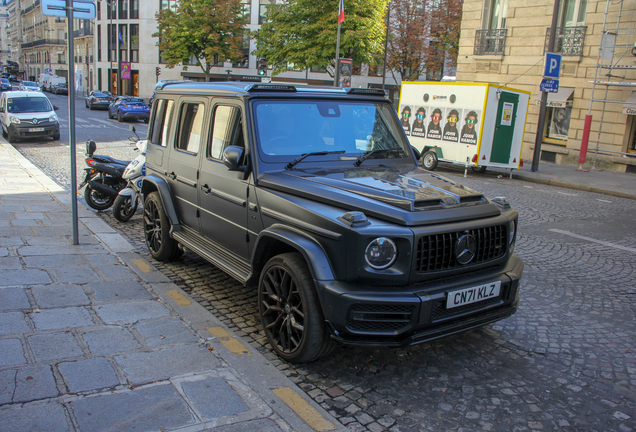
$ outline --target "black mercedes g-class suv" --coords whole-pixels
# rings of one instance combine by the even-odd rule
[[[418,166],[419,152],[410,146],[393,108],[381,90],[303,87],[294,85],[226,82],[222,83],[168,83],[156,93],[148,135],[147,174],[143,182],[145,240],[154,259],[171,261],[189,249],[244,283],[256,286],[260,315],[267,338],[279,356],[289,361],[311,361],[329,352],[334,341],[354,345],[398,347],[415,344],[500,320],[517,311],[523,262],[514,253],[518,213],[501,197],[492,199]]]

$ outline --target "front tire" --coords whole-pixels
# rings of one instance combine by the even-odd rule
[[[153,258],[159,261],[168,261],[176,259],[182,254],[182,250],[178,247],[178,243],[170,236],[170,223],[165,211],[161,198],[158,192],[153,192],[149,194],[144,203],[144,235],[147,246]]]
[[[437,156],[435,152],[429,150],[423,155],[422,160],[424,168],[430,171],[435,170],[438,165],[438,160]]]
[[[92,103],[89,103],[89,110],[94,110],[94,107]]]
[[[101,211],[105,210],[111,207],[114,201],[114,197],[108,196],[101,193],[91,188],[89,183],[86,187],[84,193],[84,197],[88,205],[92,208],[96,210]]]
[[[123,118],[120,111],[118,111],[117,114],[117,119],[119,123],[123,122]]]
[[[121,222],[126,222],[132,218],[136,211],[139,203],[139,198],[135,197],[133,203],[133,197],[130,196],[118,195],[115,199],[113,206],[113,215],[115,219]]]
[[[482,174],[486,172],[487,168],[486,166],[471,166],[471,169],[473,172]]]
[[[259,310],[264,330],[269,342],[278,356],[290,362],[303,362],[312,361],[328,353],[334,346],[328,334],[313,280],[307,264],[299,253],[286,253],[271,258],[265,266],[261,274],[258,288]]]

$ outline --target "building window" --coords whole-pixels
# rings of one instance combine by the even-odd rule
[[[241,4],[243,7],[243,15],[246,19],[246,23],[248,24],[250,23],[251,11],[251,0],[241,0]]]
[[[171,9],[174,11],[176,11],[177,5],[177,0],[161,0],[160,7],[162,9]]]
[[[550,120],[547,131],[547,137],[551,140],[561,141],[564,145],[567,141],[572,107],[567,106],[565,107],[553,107],[548,109],[547,116]],[[550,141],[555,144],[559,144],[559,142]]]
[[[109,7],[107,7],[107,19],[116,19],[116,4],[114,0],[108,0],[107,3]]]
[[[97,20],[101,20],[101,1],[98,1],[97,4]]]
[[[139,19],[139,0],[130,0],[130,19]]]
[[[242,39],[240,51],[241,51],[242,57],[237,63],[233,63],[233,67],[242,68],[249,68],[249,32],[245,31]]]
[[[128,30],[126,24],[120,24],[119,29],[118,39],[117,41],[119,45],[120,55],[120,60],[126,62],[128,61]],[[123,40],[123,44],[119,38],[120,34]]]
[[[108,62],[117,61],[117,55],[116,48],[117,46],[116,25],[107,24],[108,32]]]
[[[121,19],[127,19],[128,17],[128,0],[119,0],[118,5],[119,12],[118,14],[118,18]]]
[[[262,24],[266,21],[267,5],[276,3],[275,2],[275,0],[259,0],[259,20],[258,24]]]
[[[100,61],[101,61],[101,25],[97,25],[97,46],[98,50],[97,55],[97,60]]]
[[[587,6],[588,0],[565,0],[561,13],[561,17],[560,21],[562,27],[568,27],[579,26],[584,25]]]
[[[139,62],[139,24],[130,24],[130,61],[137,63]]]
[[[508,7],[508,0],[487,0],[484,4],[484,12],[483,29],[502,29],[506,28],[506,22]]]

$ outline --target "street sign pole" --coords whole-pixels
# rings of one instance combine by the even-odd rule
[[[68,23],[67,27],[68,41],[67,45],[69,70],[68,73],[68,97],[69,119],[69,139],[71,171],[71,198],[72,220],[73,244],[78,246],[78,220],[77,197],[77,181],[75,119],[75,94],[74,55],[73,22],[74,16],[80,19],[95,19],[95,5],[92,0],[41,0],[41,6],[42,14],[48,16],[65,17]]]
[[[543,91],[541,93],[541,99],[540,110],[535,139],[535,144],[532,163],[530,171],[533,172],[538,172],[539,168],[539,163],[541,152],[541,147],[545,122],[548,93]],[[560,4],[560,0],[555,0],[554,4],[548,47],[548,53],[554,52],[558,16]]]
[[[79,245],[78,234],[77,188],[76,159],[75,112],[75,97],[74,74],[74,54],[73,25],[73,0],[66,0],[66,5],[68,29],[68,57],[69,71],[68,88],[69,126],[70,155],[71,167],[71,199],[73,226],[73,245]]]

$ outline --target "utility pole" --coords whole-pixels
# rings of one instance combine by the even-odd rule
[[[532,163],[530,172],[538,172],[543,134],[545,123],[546,111],[548,92],[542,91],[541,96],[540,110],[535,140],[535,145]],[[554,4],[552,20],[548,44],[548,48],[547,52],[552,53],[554,50],[556,34],[558,15],[560,4],[560,0],[555,0]]]
[[[382,83],[382,89],[385,90],[385,84],[387,68],[388,39],[389,35],[390,18],[391,2],[389,1],[387,5],[386,31],[385,39],[384,54],[383,74]]]

